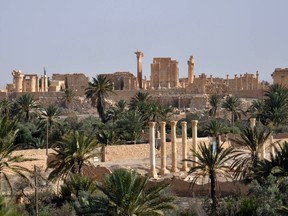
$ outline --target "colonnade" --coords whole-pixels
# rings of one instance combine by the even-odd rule
[[[160,147],[161,163],[159,173],[161,176],[170,172],[167,168],[167,157],[166,134],[166,122],[162,121],[164,122],[160,122]],[[156,164],[155,135],[155,130],[156,122],[149,122],[149,130],[150,138],[149,136],[150,152],[150,174],[153,178],[157,178]],[[171,150],[172,148],[171,157],[171,172],[178,172],[179,170],[177,164],[177,158],[178,154],[177,153],[176,128],[177,121],[170,121],[171,131]],[[187,159],[187,122],[181,122],[182,130],[182,160]],[[192,149],[196,151],[198,147],[197,144],[198,135],[197,134],[197,130],[198,120],[192,120]],[[266,148],[266,144],[265,142],[260,150],[260,158],[265,160]],[[188,171],[188,166],[187,161],[182,161],[182,167],[179,169],[182,171]],[[250,127],[253,128],[256,126],[256,119],[251,117],[250,122]],[[270,141],[271,151],[273,155],[274,150],[275,152],[273,145],[272,147],[273,141],[273,136],[271,136]],[[191,160],[195,161],[198,159],[193,155]],[[193,162],[192,167],[196,165]]]
[[[161,175],[169,173],[167,166],[166,131],[166,122],[160,122],[160,141],[161,149],[160,147],[161,155],[161,163],[159,173]],[[149,135],[150,153],[150,174],[153,178],[157,178],[155,151],[155,130],[156,122],[149,122],[149,131],[150,137]],[[171,172],[178,172],[179,170],[177,164],[178,161],[176,131],[176,127],[177,121],[170,121],[171,131],[171,147],[172,151],[171,154],[172,158],[171,165]],[[187,122],[181,122],[182,130],[182,160],[187,159]],[[197,128],[198,120],[192,120],[192,148],[197,150]],[[186,161],[184,161],[180,170],[184,171],[188,171],[188,166]],[[193,158],[194,161],[197,158]]]

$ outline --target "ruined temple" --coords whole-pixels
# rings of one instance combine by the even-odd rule
[[[152,89],[171,88],[175,88],[180,87],[179,82],[179,66],[178,61],[174,60],[170,58],[154,58],[152,63],[151,65],[151,69],[150,88]]]
[[[288,68],[276,68],[272,74],[271,75],[273,79],[273,84],[280,84],[287,87],[288,85]]]
[[[114,72],[116,73],[100,74],[106,76],[112,83],[115,91],[116,90],[135,90],[138,88],[138,84],[137,79],[132,73],[128,72]]]

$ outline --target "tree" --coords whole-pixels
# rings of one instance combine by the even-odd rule
[[[13,152],[18,146],[13,143],[17,133],[16,125],[16,121],[13,121],[9,120],[7,116],[3,117],[0,117],[0,190],[1,192],[3,188],[1,188],[2,184],[2,182],[6,182],[9,189],[13,192],[13,189],[10,178],[12,177],[11,174],[14,174],[22,178],[27,178],[25,174],[26,173],[31,171],[21,165],[19,165],[19,162],[32,161],[32,159],[28,158],[24,158],[23,155],[19,155],[13,154]]]
[[[102,184],[97,184],[98,189],[105,195],[103,196],[94,196],[84,202],[80,202],[76,212],[84,214],[107,215],[125,215],[129,216],[136,215],[164,215],[164,211],[175,207],[171,202],[175,199],[165,192],[169,185],[165,184],[160,184],[148,187],[149,177],[141,177],[134,171],[129,171],[122,169],[114,171],[111,175],[110,174]]]
[[[82,175],[83,169],[84,164],[91,165],[90,159],[97,155],[94,151],[95,148],[98,147],[98,144],[94,137],[90,136],[86,136],[83,132],[79,132],[71,132],[63,136],[59,142],[57,142],[53,149],[56,153],[52,153],[56,158],[49,162],[48,167],[53,169],[48,178],[50,180],[65,179],[69,173],[73,173]]]
[[[196,160],[189,159],[185,159],[185,161],[192,162],[196,165],[192,166],[187,174],[193,174],[192,183],[192,189],[197,180],[201,177],[206,178],[204,177],[209,177],[211,185],[210,191],[211,191],[212,206],[212,210],[215,211],[217,206],[216,189],[216,184],[218,175],[222,175],[226,178],[232,178],[229,172],[231,167],[227,165],[227,162],[234,157],[233,154],[236,150],[230,147],[224,149],[223,144],[218,144],[215,152],[212,145],[208,145],[204,144],[198,145],[198,152],[193,148],[192,153]]]
[[[16,107],[18,114],[19,118],[20,117],[24,116],[25,121],[27,122],[30,120],[30,116],[31,114],[35,114],[39,107],[39,106],[37,103],[30,94],[23,94],[25,95],[21,95],[16,101]]]
[[[10,112],[12,108],[12,103],[5,98],[6,99],[2,99],[0,102],[0,115],[5,115],[9,116]]]
[[[251,117],[252,118],[256,118],[256,120],[261,122],[262,124],[267,125],[267,117],[265,111],[265,105],[264,100],[258,99],[257,100],[253,100],[251,105],[248,109],[247,112],[250,113]]]
[[[211,107],[209,110],[209,116],[211,116],[216,117],[217,111],[220,106],[221,99],[219,95],[213,94],[211,95],[210,95],[209,99],[209,103]]]
[[[109,79],[102,75],[98,75],[95,79],[95,77],[92,78],[92,82],[89,82],[89,86],[86,88],[85,92],[86,98],[90,100],[93,107],[97,106],[96,107],[100,118],[101,118],[102,122],[105,122],[105,100],[108,96],[109,93],[114,93],[113,89],[113,85]]]
[[[90,195],[96,194],[97,191],[96,180],[83,176],[77,174],[73,174],[71,173],[68,178],[64,180],[64,184],[61,186],[60,191],[60,196],[63,202],[64,201],[73,202],[78,199],[81,195],[81,193],[87,193]]]
[[[46,132],[46,155],[48,155],[49,139],[49,133],[54,125],[57,124],[59,125],[59,121],[60,117],[59,117],[61,113],[58,107],[54,105],[49,105],[48,107],[42,110],[41,109],[40,120],[40,128],[45,128]]]
[[[227,96],[223,103],[222,104],[222,108],[223,108],[229,112],[231,113],[231,118],[233,130],[234,130],[234,122],[238,120],[236,119],[241,119],[241,115],[243,112],[241,108],[241,103],[240,99],[233,96]]]
[[[230,139],[241,147],[237,155],[235,155],[236,158],[232,164],[232,169],[235,169],[234,178],[235,176],[235,179],[241,178],[239,179],[245,179],[243,178],[249,179],[249,176],[260,160],[258,155],[263,147],[265,142],[267,141],[271,133],[270,130],[265,127],[260,127],[259,125],[252,128],[248,126],[242,130],[241,134],[240,135],[241,138],[230,138]]]
[[[283,86],[279,84],[274,84],[268,87],[270,88],[265,92],[264,96],[265,96],[264,102],[265,106],[264,108],[267,118],[273,125],[278,126],[287,122],[288,114],[288,89]]]
[[[64,92],[63,90],[64,94],[62,99],[63,101],[65,106],[68,110],[69,111],[71,110],[71,106],[72,106],[75,100],[75,94],[73,90],[73,89],[66,88],[65,90],[64,88]]]
[[[228,132],[228,130],[225,125],[221,122],[217,120],[210,120],[204,127],[204,132],[207,136],[211,136],[215,138],[217,144],[218,143],[219,145],[219,136],[227,132]]]

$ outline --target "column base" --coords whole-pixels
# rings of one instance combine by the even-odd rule
[[[157,178],[158,176],[156,170],[150,170],[149,175],[150,176],[153,178]]]
[[[176,167],[172,167],[171,170],[171,172],[179,172],[179,169]]]
[[[169,170],[168,171],[165,167],[163,170],[162,168],[159,172],[160,175],[169,174],[170,173]]]
[[[186,167],[183,167],[179,170],[182,171],[189,171],[189,169],[186,165]]]

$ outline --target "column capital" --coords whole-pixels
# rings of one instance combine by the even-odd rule
[[[191,121],[192,125],[193,126],[197,126],[198,122],[198,120],[193,120]]]
[[[175,126],[177,122],[178,121],[170,121],[170,125],[173,126]]]
[[[183,127],[187,126],[187,122],[186,121],[182,121],[181,124],[182,128]]]
[[[160,124],[161,127],[165,127],[166,126],[166,122],[165,121],[161,121]]]
[[[149,122],[149,128],[155,127],[156,123],[157,122]]]

